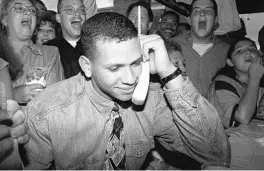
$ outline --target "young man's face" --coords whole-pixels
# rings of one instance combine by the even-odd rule
[[[168,15],[163,16],[159,24],[159,31],[160,33],[162,38],[166,40],[171,38],[177,35],[178,26],[179,22],[176,16],[175,16],[171,14],[166,14]]]
[[[141,34],[147,35],[150,28],[151,24],[149,21],[148,13],[147,9],[141,6]],[[136,28],[138,28],[138,6],[135,6],[131,11],[129,15],[128,16],[128,17],[133,23]]]
[[[109,99],[117,99],[121,101],[127,101],[131,99],[133,92],[138,81],[139,76],[141,72],[141,64],[142,58],[141,53],[141,49],[139,41],[137,38],[133,38],[126,41],[119,42],[115,41],[108,42],[100,40],[97,42],[96,49],[96,54],[95,58],[91,60],[91,71],[92,75],[91,78],[93,86],[99,94]]]
[[[63,0],[61,4],[59,14],[57,14],[57,21],[62,24],[61,25],[64,39],[75,39],[80,37],[81,31],[81,27],[84,22],[86,18],[85,10],[83,14],[83,9],[85,9],[84,5],[82,1],[83,0]]]
[[[258,50],[255,45],[252,42],[245,40],[238,42],[235,46],[234,50],[231,55],[232,60],[232,64],[237,72],[249,73],[248,72],[248,71],[254,59],[255,60],[257,59],[255,58],[260,58],[260,55]]]
[[[207,38],[213,34],[215,26],[218,21],[214,9],[214,5],[211,0],[198,0],[193,4],[192,13],[191,11],[190,21],[192,33],[195,36],[199,38]]]
[[[49,21],[45,21],[40,24],[39,28],[37,28],[36,41],[37,44],[42,44],[50,40],[55,38],[56,37],[56,33],[54,28],[52,27],[52,23],[48,22]]]

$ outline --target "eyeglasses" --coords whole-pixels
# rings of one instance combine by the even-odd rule
[[[19,3],[15,3],[14,6],[9,10],[14,9],[16,13],[24,13],[28,11],[33,15],[36,16],[36,8],[32,6],[27,6],[23,4]]]
[[[69,6],[65,7],[62,11],[65,11],[67,14],[72,15],[73,15],[78,12],[79,13],[82,15],[86,15],[86,13],[87,9],[84,7],[79,7],[79,8],[75,10],[75,8],[71,6]]]

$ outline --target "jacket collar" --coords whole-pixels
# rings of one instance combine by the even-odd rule
[[[88,82],[84,77],[85,85],[85,88],[88,96],[92,103],[99,112],[106,115],[110,115],[111,112],[115,106],[114,107],[115,102],[112,100],[110,100],[100,95],[94,88],[90,79]],[[83,77],[85,76],[81,76]]]
[[[21,50],[21,54],[26,53],[24,52],[30,51],[34,54],[37,55],[41,55],[42,57],[43,54],[41,49],[38,45],[34,44],[33,44],[32,40],[28,45],[23,46],[23,48]]]

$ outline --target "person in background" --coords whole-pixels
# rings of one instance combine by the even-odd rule
[[[146,35],[148,35],[153,22],[153,13],[150,7],[150,5],[144,2],[138,2],[134,3],[131,3],[126,12],[126,16],[132,21],[136,28],[138,27],[138,6],[141,6],[141,34]]]
[[[13,92],[12,83],[11,79],[14,79],[19,73],[20,69],[15,68],[15,63],[10,64],[3,59],[8,59],[15,56],[15,53],[13,53],[12,49],[7,43],[7,38],[0,29],[0,55],[1,53],[0,62],[0,85],[1,83],[0,90],[0,169],[3,170],[22,169],[21,161],[19,155],[17,148],[17,144],[15,142],[17,138],[18,144],[24,144],[28,142],[29,138],[27,124],[23,121],[25,121],[25,115],[18,107],[10,109],[7,104],[7,100],[13,99]],[[8,113],[7,109],[8,107]]]
[[[41,18],[40,16],[39,22],[36,27],[34,34],[32,38],[32,41],[37,44],[42,44],[57,37],[61,37],[60,34],[60,25],[56,20],[56,12],[54,11],[50,11],[49,9]]]
[[[154,146],[154,137],[169,151],[180,151],[202,163],[213,161],[230,163],[229,152],[229,144],[219,117],[215,109],[206,99],[202,97],[189,80],[183,78],[180,71],[170,60],[163,41],[159,35],[143,35],[139,37],[137,30],[131,21],[126,17],[120,14],[112,12],[103,12],[97,14],[85,21],[82,27],[81,41],[83,46],[84,55],[80,57],[79,62],[83,72],[75,76],[60,82],[49,87],[30,102],[27,107],[27,122],[29,126],[31,140],[25,145],[28,156],[29,163],[24,169],[44,169],[49,168],[53,161],[56,169],[89,169],[93,170],[102,169],[129,169],[136,170],[140,169],[145,160],[148,153]],[[143,105],[132,104],[131,100],[142,70],[142,64],[149,60],[150,74],[158,73],[165,89],[153,90],[149,89],[147,99]],[[153,54],[149,55],[149,49],[153,49]]]
[[[260,30],[258,34],[258,40],[260,48],[261,56],[263,56],[264,52],[264,25]]]
[[[178,32],[178,34],[184,33],[184,32],[192,30],[191,29],[191,28],[190,24],[186,23],[179,23]]]
[[[158,30],[157,34],[158,34],[166,41],[170,39],[171,38],[175,37],[178,33],[179,19],[179,15],[176,13],[172,11],[166,11],[161,17],[159,23]]]
[[[48,86],[63,79],[64,79],[62,66],[61,66],[59,53],[57,48],[53,47],[46,46],[33,44],[31,39],[36,25],[36,9],[33,5],[31,0],[3,0],[2,3],[1,15],[2,30],[3,28],[7,37],[8,37],[7,42],[11,47],[13,51],[16,55],[17,59],[9,59],[12,60],[18,60],[23,66],[23,74],[16,79],[12,81],[14,92],[13,90],[14,99],[20,104],[26,105],[26,104],[48,85]]]
[[[169,43],[165,43],[167,51],[168,51],[168,56],[169,54],[170,59],[174,65],[178,67],[181,71],[183,76],[186,76],[186,70],[185,68],[186,64],[185,59],[184,59],[182,54],[182,50],[179,44],[174,44],[167,42]]]
[[[35,1],[31,1],[33,2],[33,6],[35,6],[37,11],[37,18],[39,18],[43,15],[44,15],[47,10],[47,9],[44,3],[40,0],[33,0]]]
[[[207,98],[207,94],[209,86],[212,81],[212,79],[220,68],[224,67],[226,63],[226,58],[229,47],[229,45],[218,40],[214,35],[214,29],[218,22],[217,11],[217,5],[215,0],[193,0],[191,6],[191,15],[189,19],[191,26],[191,31],[180,35],[175,37],[170,40],[174,43],[179,43],[182,49],[182,54],[185,59],[186,63],[186,73],[194,85],[203,96]]]
[[[223,124],[226,128],[235,126],[235,127],[242,123],[247,125],[251,120],[254,117],[264,118],[264,104],[263,100],[264,90],[263,83],[261,83],[261,78],[263,77],[264,71],[263,62],[259,52],[254,42],[250,39],[244,37],[239,39],[231,46],[228,54],[227,63],[226,67],[220,70],[216,76],[210,88],[208,96],[209,101],[215,106],[221,119],[222,119]]]
[[[56,20],[60,23],[62,32],[62,37],[58,37],[45,43],[45,45],[54,46],[58,47],[61,57],[61,62],[63,66],[65,78],[69,78],[70,77],[78,74],[81,70],[79,65],[78,60],[82,53],[82,47],[80,42],[81,30],[82,25],[86,19],[86,9],[84,5],[82,0],[58,0],[57,9],[58,13],[56,16]]]

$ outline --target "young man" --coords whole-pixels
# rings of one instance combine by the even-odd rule
[[[191,31],[180,35],[173,38],[173,41],[179,43],[182,48],[183,55],[186,61],[186,73],[194,85],[203,96],[207,97],[208,88],[214,76],[219,69],[225,66],[226,62],[227,52],[230,46],[218,40],[214,36],[214,31],[218,22],[217,11],[217,5],[215,0],[193,0],[191,7],[191,14],[190,19]]]
[[[158,29],[158,33],[165,41],[176,36],[178,32],[179,20],[179,15],[176,13],[172,11],[168,11],[164,13],[160,19]]]
[[[81,38],[85,56],[80,57],[79,62],[83,72],[74,77],[63,81],[48,88],[27,105],[27,121],[29,125],[31,139],[26,148],[30,164],[25,169],[43,169],[48,168],[54,162],[56,169],[140,169],[148,153],[154,146],[155,137],[163,146],[172,151],[180,151],[194,158],[201,163],[212,161],[229,162],[229,145],[220,120],[216,111],[197,91],[189,80],[184,80],[179,71],[170,61],[162,39],[156,35],[138,37],[136,28],[128,18],[118,13],[109,12],[97,14],[86,21],[83,26]],[[142,62],[150,60],[150,72],[159,74],[165,87],[159,90],[149,90],[145,104],[141,106],[134,105],[131,101],[132,96],[142,70]],[[149,49],[153,49],[153,56],[149,57]],[[165,95],[169,104],[172,108],[167,105]]]
[[[80,67],[78,63],[78,60],[81,55],[82,49],[82,48],[79,41],[81,32],[81,27],[84,22],[86,19],[86,9],[84,5],[82,0],[59,0],[58,2],[57,9],[58,13],[56,16],[57,21],[61,24],[62,33],[62,37],[59,37],[52,40],[46,43],[46,45],[49,45],[58,47],[60,53],[62,65],[63,65],[65,78],[68,78],[77,74],[80,72]]]
[[[126,16],[132,21],[136,28],[138,27],[138,6],[142,7],[141,8],[141,34],[146,35],[148,35],[153,22],[153,13],[150,7],[151,6],[146,3],[142,2],[135,2],[137,3],[132,3],[128,8],[126,12]]]

